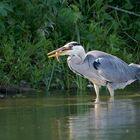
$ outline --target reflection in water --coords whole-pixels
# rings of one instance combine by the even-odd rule
[[[123,139],[124,140],[135,139],[135,140],[140,138],[139,129],[140,131],[140,97],[134,98],[115,99],[111,98],[107,99],[106,98],[96,99],[95,103],[90,101],[91,97],[92,96],[88,96],[58,97],[52,97],[33,98],[17,99],[13,99],[1,100],[0,105],[0,140],[28,140],[26,139],[35,140],[94,140],[92,139],[101,140],[110,140],[114,139],[119,140]]]
[[[108,102],[103,102],[98,99],[96,99],[96,103],[91,106],[89,111],[88,111],[84,114],[69,117],[70,133],[71,140],[72,139],[80,140],[83,139],[87,139],[85,140],[92,139],[101,139],[99,140],[120,139],[128,139],[126,140],[132,139],[136,139],[140,138],[140,136],[137,127],[140,129],[139,120],[136,119],[136,112],[138,111],[133,104],[133,100],[129,99],[125,100],[118,100],[114,101],[114,99],[110,98]]]

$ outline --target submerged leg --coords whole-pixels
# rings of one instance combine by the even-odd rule
[[[114,96],[114,90],[110,84],[107,84],[107,87],[109,91],[110,95],[110,96]]]
[[[96,91],[96,96],[99,97],[99,90],[100,86],[95,84],[94,83],[95,93]]]

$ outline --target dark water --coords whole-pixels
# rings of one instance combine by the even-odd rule
[[[96,104],[93,100],[95,97],[92,95],[88,95],[90,91],[89,91],[83,95],[77,95],[73,90],[73,94],[69,93],[62,94],[61,92],[55,91],[57,93],[50,96],[45,95],[45,93],[37,93],[37,96],[31,96],[11,98],[11,97],[0,101],[0,140],[95,140],[140,140],[140,92],[138,88],[136,90],[135,88],[127,91],[126,90],[118,92],[114,99],[109,97],[107,94],[101,95],[100,100]]]

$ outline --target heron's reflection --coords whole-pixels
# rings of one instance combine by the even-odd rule
[[[110,97],[106,102],[104,102],[101,100],[100,99],[98,96],[95,100],[94,104],[94,108],[91,108],[90,112],[90,116],[91,115],[93,120],[90,121],[95,124],[91,124],[94,125],[96,129],[100,129],[100,127],[104,127],[102,126],[106,125],[107,122],[104,121],[104,119],[106,112],[111,111],[113,109],[114,101],[114,97]],[[103,107],[105,106],[108,108]],[[98,133],[99,132],[95,133],[98,134]]]
[[[92,101],[92,106],[90,103],[90,107],[85,114],[70,117],[70,135],[72,139],[76,139],[81,137],[87,139],[88,139],[90,135],[91,137],[96,139],[99,138],[106,137],[107,140],[113,132],[114,134],[113,136],[112,134],[112,139],[114,135],[118,138],[118,134],[117,136],[118,131],[119,133],[122,127],[123,129],[126,124],[126,126],[133,123],[134,123],[135,117],[135,111],[133,104],[130,104],[129,101],[132,102],[131,99],[127,99],[127,101],[121,100],[116,100],[112,97],[111,96],[108,100],[104,99],[96,98],[94,104]],[[117,133],[116,134],[116,129],[117,131]],[[125,128],[124,131],[126,130]],[[128,111],[129,109],[129,113]]]

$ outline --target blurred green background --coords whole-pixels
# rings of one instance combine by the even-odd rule
[[[65,44],[66,43],[74,40],[80,42],[84,47],[86,51],[88,51],[96,49],[110,53],[119,57],[129,63],[133,62],[136,63],[140,63],[140,0],[66,0],[1,0],[0,3],[0,85],[5,87],[15,85],[20,85],[24,83],[30,87],[35,88],[45,88],[48,90],[53,88],[60,89],[78,88],[85,89],[88,83],[88,81],[77,76],[70,71],[66,63],[66,57],[61,58],[60,64],[52,59],[47,59],[47,53]]]

